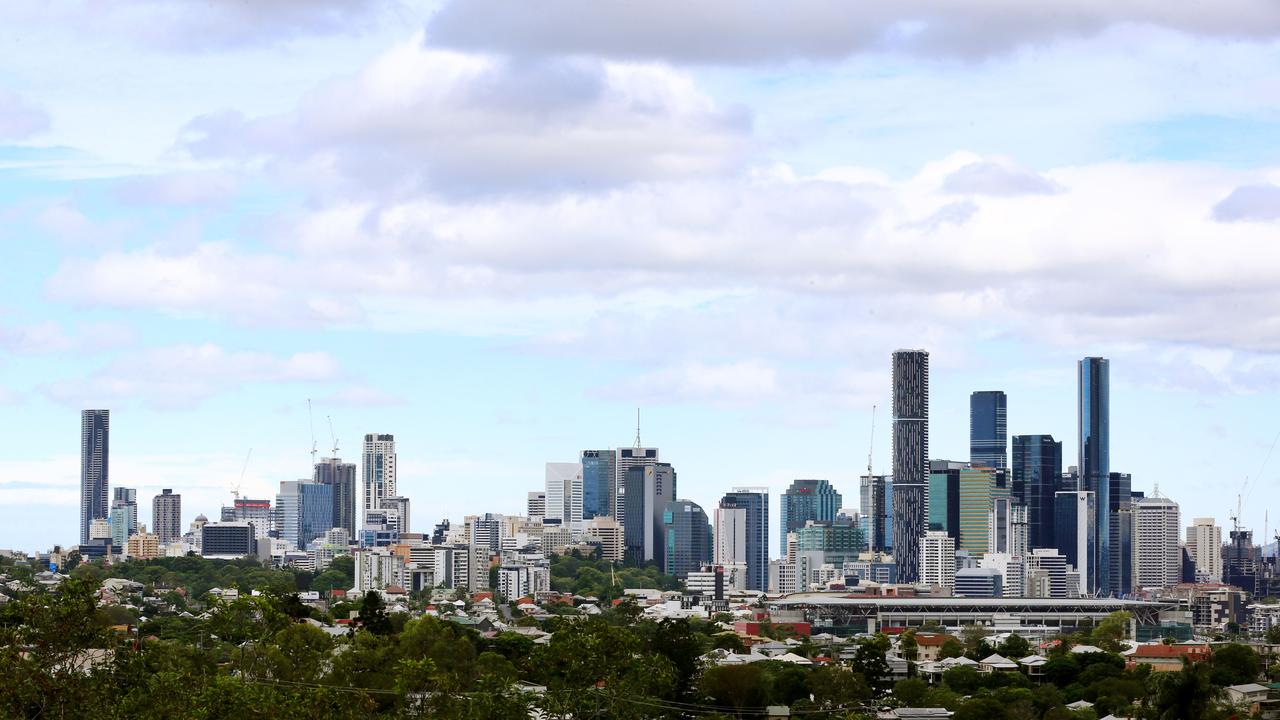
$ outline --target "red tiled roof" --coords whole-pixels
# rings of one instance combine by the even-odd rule
[[[1185,646],[1173,645],[1153,644],[1151,645],[1140,645],[1131,656],[1137,658],[1179,658],[1183,656],[1207,656],[1211,653],[1206,646]]]

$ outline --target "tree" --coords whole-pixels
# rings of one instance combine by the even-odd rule
[[[764,671],[759,662],[750,664],[718,666],[707,669],[702,675],[699,684],[699,692],[713,704],[725,707],[733,707],[736,715],[741,715],[744,708],[765,706],[769,700]]]
[[[825,709],[846,705],[870,699],[874,694],[865,679],[858,673],[840,666],[827,664],[816,667],[809,671],[807,679],[808,688],[819,707]]]
[[[899,639],[899,647],[903,658],[910,662],[915,662],[918,654],[918,643],[915,636],[915,631],[910,629],[903,632]]]
[[[940,659],[955,658],[964,656],[964,646],[956,638],[948,636],[944,641],[940,649],[939,654]]]
[[[1080,671],[1079,665],[1076,660],[1074,655],[1068,654],[1053,657],[1048,660],[1043,667],[1044,678],[1058,687],[1066,687],[1075,681]]]
[[[1148,678],[1148,689],[1157,720],[1215,720],[1223,716],[1214,702],[1221,692],[1211,681],[1212,670],[1207,663],[1192,663],[1184,657],[1182,670],[1178,672],[1153,673]]]
[[[1268,628],[1265,635],[1265,638],[1268,644],[1276,645],[1280,643],[1280,624],[1275,624]]]
[[[358,620],[358,627],[380,636],[386,636],[392,634],[392,627],[391,620],[386,610],[381,593],[371,589],[366,592],[362,600]]]
[[[1116,611],[1111,613],[1094,627],[1090,637],[1092,643],[1103,650],[1113,653],[1120,651],[1123,647],[1120,641],[1126,637],[1129,625],[1133,619],[1133,614],[1126,611]]]
[[[1024,638],[1019,635],[1014,634],[1010,634],[1008,638],[996,647],[996,652],[1009,659],[1016,661],[1028,656],[1032,654],[1032,649],[1030,643]]]
[[[1252,682],[1256,680],[1260,672],[1261,662],[1255,650],[1247,645],[1232,643],[1215,650],[1209,662],[1212,671],[1211,678],[1213,683],[1222,687]]]
[[[980,685],[981,679],[978,672],[972,666],[957,666],[945,671],[942,675],[943,682],[951,689],[959,695],[970,695],[976,691]]]
[[[976,624],[971,624],[963,627],[961,634],[966,652],[974,652],[978,650],[982,642],[991,634],[988,628],[982,625]]]
[[[924,680],[917,678],[907,678],[896,682],[892,692],[894,697],[905,707],[921,707],[930,687]]]
[[[1001,718],[1005,716],[1004,708],[999,702],[991,698],[973,698],[962,703],[953,716],[955,720],[990,720],[994,718]]]

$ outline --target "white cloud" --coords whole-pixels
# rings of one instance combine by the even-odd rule
[[[781,4],[758,0],[745,3],[732,0],[707,0],[692,4],[675,0],[653,0],[643,3],[586,3],[564,0],[512,4],[495,0],[450,1],[427,24],[431,43],[462,49],[506,53],[516,56],[585,55],[679,62],[724,63],[763,63],[796,60],[831,60],[866,51],[896,51],[950,57],[979,58],[1064,37],[1092,35],[1117,25],[1149,25],[1197,35],[1263,40],[1280,36],[1280,8],[1267,0],[1229,0],[1211,5],[1123,0],[1115,2],[1060,0],[1030,4],[1007,0],[979,3],[956,3],[943,0],[909,0],[879,4],[853,4],[839,0],[802,0]]]
[[[1213,207],[1213,218],[1222,222],[1264,222],[1280,220],[1280,185],[1270,184],[1259,184],[1237,187]]]
[[[951,173],[943,180],[942,189],[946,192],[958,194],[979,194],[1001,196],[1011,196],[1029,194],[1052,194],[1061,190],[1056,184],[1031,170],[1018,167],[1010,163],[997,161],[980,161],[968,164]]]
[[[345,387],[319,400],[321,405],[329,404],[344,407],[384,407],[402,405],[406,402],[404,398],[367,385],[359,384]]]
[[[50,122],[48,113],[8,90],[0,87],[0,141],[21,140],[48,129]]]
[[[120,198],[130,203],[181,206],[221,203],[232,198],[239,189],[239,181],[232,173],[214,170],[178,172],[158,175],[139,176],[122,181],[117,191]]]
[[[259,163],[313,189],[336,188],[348,195],[376,190],[381,197],[424,189],[440,194],[614,186],[635,181],[720,173],[737,167],[749,143],[749,121],[742,111],[721,109],[684,74],[659,65],[607,64],[585,58],[527,62],[427,49],[418,37],[390,49],[353,77],[328,83],[307,95],[294,112],[250,119],[232,111],[196,118],[185,132],[183,146],[199,160],[233,159]]]
[[[36,355],[84,351],[97,352],[116,349],[133,344],[138,339],[135,331],[130,327],[114,323],[81,323],[69,329],[51,320],[24,325],[0,325],[0,350],[21,355]]]
[[[767,399],[778,391],[778,374],[775,368],[751,361],[712,365],[693,362],[677,367],[666,368],[601,388],[597,392],[607,397],[642,402],[740,405],[756,403]]]
[[[257,383],[315,383],[335,380],[341,377],[339,363],[324,352],[301,352],[282,357],[264,353],[227,350],[212,344],[151,348],[119,355],[106,366],[84,378],[50,382],[42,388],[46,395],[57,401],[79,407],[127,405],[136,402],[163,409],[185,408],[198,404],[214,394]]]

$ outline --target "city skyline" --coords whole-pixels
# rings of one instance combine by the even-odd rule
[[[1111,359],[1111,466],[1227,525],[1238,493],[1259,543],[1274,529],[1263,514],[1280,500],[1280,461],[1270,464],[1278,378],[1280,135],[1272,100],[1280,39],[1242,6],[1161,14],[1139,6],[998,18],[989,7],[866,14],[841,3],[805,3],[785,22],[752,18],[733,33],[669,4],[540,16],[445,0],[329,4],[209,3],[179,14],[155,5],[53,2],[0,8],[0,24],[21,40],[0,48],[0,237],[7,260],[0,269],[0,425],[11,451],[0,456],[0,545],[38,550],[76,537],[80,454],[67,429],[84,408],[112,410],[110,484],[137,489],[141,514],[165,486],[211,517],[239,482],[246,497],[274,498],[279,482],[311,477],[310,449],[319,445],[356,464],[365,433],[396,434],[398,494],[414,498],[417,524],[473,513],[476,487],[515,513],[549,461],[574,461],[583,449],[631,447],[633,409],[643,407],[644,441],[680,470],[682,495],[710,513],[727,486],[768,486],[775,496],[795,478],[828,478],[852,505],[870,448],[877,473],[890,473],[892,436],[885,359],[895,348],[925,346],[932,353],[930,459],[966,459],[970,393],[1004,390],[1009,435],[1050,434],[1076,459],[1075,362],[1088,355]],[[684,23],[689,32],[675,36],[652,29]]]

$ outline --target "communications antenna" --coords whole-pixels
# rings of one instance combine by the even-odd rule
[[[640,429],[640,408],[636,408],[636,422],[637,426],[636,429],[635,448],[642,448]]]

